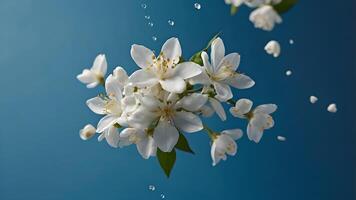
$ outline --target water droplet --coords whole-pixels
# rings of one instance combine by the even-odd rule
[[[151,16],[147,15],[146,14],[145,19],[149,20],[151,18],[149,17]]]
[[[163,194],[160,195],[162,200],[163,199],[165,198],[165,195]]]
[[[288,76],[292,75],[292,71],[291,70],[287,70],[286,73],[287,77]]]
[[[150,191],[155,191],[155,186],[153,185],[149,185],[148,188]]]
[[[144,9],[148,8],[147,7],[147,4],[143,3],[142,5],[141,3],[141,7]]]
[[[149,22],[148,25],[148,26],[153,27],[154,25],[154,23],[153,22]]]
[[[157,41],[157,37],[156,36],[152,36],[152,40],[155,41]]]
[[[201,4],[197,3],[194,4],[195,9],[200,10],[201,8]]]
[[[175,22],[172,20],[168,20],[168,24],[171,26],[174,26]]]
[[[289,42],[290,44],[294,44],[294,40],[292,39],[290,39]]]

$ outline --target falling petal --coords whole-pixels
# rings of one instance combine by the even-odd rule
[[[319,99],[315,96],[310,96],[310,102],[313,104],[317,102],[318,100]]]
[[[292,75],[292,71],[291,70],[287,70],[286,73],[287,77],[288,76]]]
[[[330,104],[327,108],[328,111],[332,113],[336,113],[337,111],[337,107],[335,103],[331,103],[333,104]]]
[[[286,137],[282,136],[277,136],[277,138],[278,140],[283,142],[286,141]]]
[[[200,10],[201,8],[201,4],[197,3],[194,4],[195,9]]]

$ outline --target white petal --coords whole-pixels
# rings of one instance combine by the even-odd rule
[[[158,100],[159,99],[155,97],[150,95],[149,95],[142,97],[138,96],[140,101],[142,105],[146,107],[148,111],[149,110],[152,111],[158,109],[161,105],[162,103]]]
[[[217,70],[218,70],[222,67],[224,66],[232,70],[232,71],[236,71],[236,70],[238,67],[240,63],[240,55],[237,53],[231,53],[229,54],[224,57],[223,58],[218,65]]]
[[[230,86],[226,84],[222,83],[214,82],[214,85],[213,83],[216,93],[217,93],[215,97],[216,98],[221,101],[224,102],[232,98],[233,96]]]
[[[215,111],[209,106],[206,105],[202,106],[200,110],[203,117],[211,117],[214,113]]]
[[[211,156],[213,161],[212,165],[215,166],[220,162],[221,158],[221,157],[218,156],[218,152],[216,152],[216,144],[214,141],[211,148]]]
[[[265,104],[258,106],[254,109],[254,113],[257,112],[261,112],[266,114],[270,114],[276,111],[277,107],[277,105],[273,104]]]
[[[144,159],[148,159],[150,156],[154,156],[156,155],[157,145],[156,145],[154,140],[151,136],[147,136],[139,142],[137,144],[137,149],[140,154]]]
[[[184,80],[180,77],[173,77],[163,80],[161,80],[159,81],[163,89],[169,92],[178,93],[182,93],[186,88],[186,84]]]
[[[183,111],[179,111],[181,112],[176,112],[173,118],[174,124],[176,127],[185,132],[190,133],[196,132],[202,130],[203,128],[202,122],[200,118],[196,115],[192,113]]]
[[[106,80],[105,85],[106,92],[108,96],[112,99],[116,99],[116,100],[120,101],[122,97],[122,93],[121,91],[120,84],[117,79],[115,79],[113,75],[110,74]]]
[[[190,78],[198,75],[202,72],[201,67],[197,64],[193,62],[184,62],[175,66],[173,74],[174,76],[178,76],[184,79]]]
[[[89,84],[97,81],[95,74],[91,71],[87,69],[84,69],[81,74],[77,75],[77,79],[81,82],[85,84]]]
[[[210,79],[206,72],[205,73],[205,69],[200,68],[202,69],[202,73],[200,73],[200,74],[189,79],[189,83],[192,85],[201,84],[206,85],[210,85],[211,83]]]
[[[139,129],[144,129],[148,127],[158,116],[154,113],[153,113],[144,106],[139,106],[135,112],[131,114],[128,118],[128,124],[132,127]]]
[[[103,133],[99,135],[97,139],[98,139],[99,143],[100,142],[105,138],[105,133]]]
[[[105,101],[100,97],[96,97],[89,99],[86,103],[87,105],[94,113],[99,114],[106,114],[105,109],[106,101]]]
[[[118,146],[119,141],[120,137],[119,133],[117,128],[113,126],[109,127],[106,131],[107,131],[105,135],[106,140],[109,145],[114,148],[117,148]]]
[[[139,45],[133,44],[131,48],[131,56],[135,62],[140,68],[144,69],[152,65],[153,61],[153,60],[155,57],[154,53],[149,49],[141,45]]]
[[[247,134],[249,139],[257,143],[261,140],[263,133],[263,129],[260,128],[250,124],[249,122],[247,129]]]
[[[235,117],[240,117],[247,113],[251,110],[253,103],[251,100],[242,98],[243,99],[240,99],[236,102],[235,107],[231,108],[230,110],[231,114]]]
[[[93,65],[91,69],[93,71],[99,75],[104,76],[106,74],[107,70],[107,63],[106,58],[104,54],[99,54],[95,59]]]
[[[135,134],[136,134],[136,129],[134,128],[126,128],[122,130],[119,136],[120,136],[120,137],[119,141],[118,146],[121,148],[132,144],[132,141],[130,139],[131,136]]]
[[[228,129],[230,130],[225,130],[220,133],[228,135],[234,140],[240,139],[243,135],[243,131],[240,129]]]
[[[333,104],[329,104],[327,108],[327,111],[332,113],[336,113],[337,111],[337,107],[335,103],[331,103]]]
[[[217,100],[213,98],[209,98],[209,101],[211,105],[215,111],[222,121],[225,121],[226,119],[226,114],[224,109],[221,103]]]
[[[87,140],[94,136],[96,132],[95,126],[94,128],[91,124],[87,124],[84,128],[79,131],[80,138],[83,140]]]
[[[164,152],[171,152],[177,143],[179,136],[179,134],[176,128],[166,121],[165,120],[161,120],[158,124],[154,131],[153,138],[159,148]]]
[[[201,56],[203,63],[204,67],[208,70],[208,72],[212,74],[213,72],[214,74],[214,69],[210,63],[209,61],[209,57],[207,53],[208,52],[203,51],[201,54]]]
[[[178,63],[182,53],[180,44],[178,39],[173,37],[173,38],[168,39],[163,45],[161,51],[163,54],[165,58],[167,58],[174,63]]]
[[[152,86],[158,83],[158,80],[155,75],[148,71],[142,69],[136,71],[131,75],[129,79],[132,84],[136,86],[141,87]]]
[[[216,151],[220,152],[225,153],[225,152],[230,155],[233,156],[235,155],[237,151],[237,147],[236,143],[233,138],[226,134],[222,134],[218,136],[218,137],[215,141],[217,147]],[[225,158],[222,159],[226,159],[226,156]]]
[[[225,80],[226,84],[230,85],[235,88],[240,89],[244,89],[251,88],[255,83],[250,77],[243,74],[238,74],[238,73],[233,76]]]
[[[189,111],[196,111],[200,109],[207,101],[208,99],[207,95],[203,95],[198,93],[194,93],[188,96],[183,97],[179,102],[182,107],[183,108]]]
[[[98,133],[102,133],[105,130],[111,126],[112,126],[116,123],[117,123],[119,116],[115,115],[107,115],[103,117],[98,123],[97,127],[97,131]]]
[[[277,41],[271,40],[273,41],[269,41],[266,45],[264,49],[265,49],[265,50],[268,54],[272,54],[274,57],[278,57],[280,55],[281,49],[280,45]]]
[[[212,42],[211,47],[211,59],[212,65],[214,69],[213,71],[216,72],[218,67],[218,66],[223,58],[225,54],[225,48],[222,40],[220,39],[222,38],[217,38]]]

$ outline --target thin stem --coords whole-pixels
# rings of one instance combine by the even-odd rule
[[[204,131],[205,129],[207,133],[211,140],[213,141],[217,138],[217,134],[215,133],[214,132],[214,131],[205,125],[202,127],[204,127]]]

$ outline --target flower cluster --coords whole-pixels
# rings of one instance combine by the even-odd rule
[[[220,131],[214,131],[203,122],[204,118],[211,117],[215,112],[223,122],[227,119],[226,113],[222,104],[229,104],[231,115],[248,121],[247,132],[248,138],[256,143],[260,141],[264,130],[271,128],[274,124],[271,114],[276,110],[277,106],[273,104],[260,105],[252,110],[252,101],[247,99],[233,100],[232,88],[243,89],[251,88],[255,83],[250,77],[237,71],[241,56],[237,53],[225,54],[225,47],[223,41],[215,36],[209,43],[207,48],[197,53],[195,58],[188,61],[184,61],[180,44],[177,38],[170,38],[164,44],[160,53],[156,55],[149,49],[141,45],[131,45],[131,57],[140,69],[128,75],[124,68],[118,67],[105,79],[107,68],[107,62],[104,55],[98,55],[95,60],[91,69],[86,69],[76,77],[89,88],[103,84],[106,92],[86,101],[88,106],[93,112],[102,116],[95,129],[90,123],[80,130],[80,137],[84,140],[88,140],[98,133],[98,141],[105,140],[111,147],[120,148],[134,144],[143,158],[147,159],[152,156],[157,156],[161,166],[168,176],[175,163],[175,149],[193,153],[185,136],[186,134],[198,132],[202,130],[206,131],[212,140],[211,155],[214,165],[218,164],[220,160],[226,160],[226,154],[235,156],[237,149],[236,140],[242,137],[242,129],[233,129]],[[210,60],[207,51],[210,47]]]
[[[296,2],[296,0],[225,0],[225,4],[231,5],[231,14],[234,15],[237,11],[240,6],[245,5],[249,7],[254,9],[250,14],[249,19],[254,25],[255,27],[266,31],[270,31],[274,29],[275,24],[279,24],[283,22],[280,14],[290,9]]]

